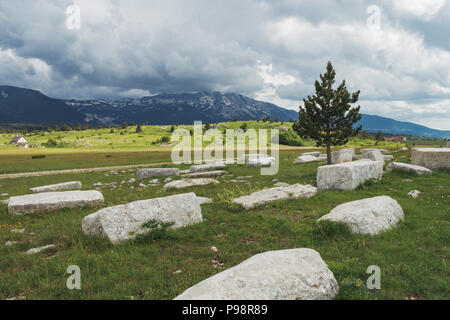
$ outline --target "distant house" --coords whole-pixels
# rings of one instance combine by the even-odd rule
[[[394,137],[386,138],[386,140],[389,140],[395,142],[406,142],[407,140],[406,136],[392,136]]]
[[[27,140],[22,136],[17,136],[13,138],[10,143],[11,145],[15,145],[16,147],[25,148],[29,148],[30,146]]]

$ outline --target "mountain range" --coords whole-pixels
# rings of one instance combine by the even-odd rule
[[[257,120],[266,117],[276,120],[288,121],[298,119],[298,112],[285,109],[272,104],[255,100],[237,93],[204,92],[196,93],[164,94],[133,99],[129,98],[114,100],[103,99],[89,100],[74,100],[54,99],[47,96],[38,91],[9,86],[0,86],[0,125],[8,125],[23,126],[27,125],[48,126],[60,125],[64,123],[70,124],[87,123],[91,125],[119,125],[124,122],[128,123],[161,125],[176,124],[190,124],[197,120],[212,123],[240,120]],[[362,124],[365,131],[372,132],[381,131],[385,133],[442,138],[450,138],[450,131],[438,130],[408,122],[397,121],[392,119],[373,115],[362,114],[362,120],[357,125]]]

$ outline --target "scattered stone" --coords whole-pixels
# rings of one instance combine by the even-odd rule
[[[450,148],[412,148],[411,151],[411,163],[414,165],[424,166],[425,167],[431,169],[450,168]]]
[[[215,246],[211,246],[211,248],[210,249],[214,252],[218,252],[218,250]]]
[[[202,172],[213,171],[217,169],[220,169],[225,168],[225,164],[223,163],[217,163],[215,164],[209,164],[197,165],[191,166],[189,170],[191,174],[192,173],[198,173]]]
[[[337,164],[341,163],[350,162],[353,160],[353,155],[355,154],[354,149],[349,149],[341,149],[337,151],[331,153],[331,161],[333,164]]]
[[[103,185],[103,183],[99,182],[95,183],[92,185],[92,187],[97,188],[98,187],[102,187]]]
[[[327,165],[319,167],[317,173],[317,186],[319,190],[353,190],[370,179],[381,179],[383,171],[383,162],[377,161],[373,161],[366,159],[357,161],[331,165]]]
[[[204,280],[190,288],[174,299],[176,300],[318,300],[333,299],[337,296],[339,289],[338,284],[333,274],[317,252],[311,249],[301,248],[266,252],[255,255],[236,266],[224,271]],[[212,260],[213,267],[219,267],[220,263],[216,260]]]
[[[248,158],[246,160],[246,165],[250,167],[254,167],[271,166],[275,159],[274,157],[270,157],[266,155],[262,154],[254,155],[250,154]]]
[[[394,156],[392,155],[383,155],[384,161],[390,161],[394,160]]]
[[[178,176],[179,174],[179,169],[177,168],[153,168],[149,169],[139,169],[137,172],[137,179],[141,180],[144,179],[151,177],[158,176]]]
[[[338,222],[346,224],[352,233],[376,235],[397,225],[400,221],[404,219],[404,213],[397,201],[387,196],[379,196],[377,197],[369,198],[350,202],[342,204],[336,207],[328,214],[320,218],[318,221],[329,220],[334,222]]]
[[[34,193],[50,192],[59,191],[78,190],[82,188],[82,185],[80,181],[70,181],[72,182],[68,182],[50,185],[31,188],[30,191]]]
[[[66,191],[64,192],[56,192],[40,193],[15,197],[11,197],[8,206],[8,213],[16,215],[23,215],[38,212],[48,212],[67,208],[71,208],[87,206],[98,206],[104,204],[103,194],[98,191]]]
[[[212,184],[218,184],[219,182],[220,181],[210,178],[199,178],[197,179],[186,179],[173,181],[168,183],[163,186],[164,190],[171,189],[169,188],[174,188],[179,189],[188,187],[205,185]]]
[[[211,261],[211,262],[214,268],[223,268],[224,264],[225,263],[222,263],[215,259],[214,259],[212,260]]]
[[[52,248],[53,248],[56,246],[52,244],[50,245],[48,245],[41,247],[29,249],[29,250],[25,253],[29,255],[39,253],[42,251]]]
[[[167,177],[164,181],[164,183],[167,183],[172,181],[174,180],[170,177]]]
[[[9,193],[3,193],[2,192],[1,197],[5,197],[9,196]]]
[[[421,192],[417,190],[413,190],[409,192],[408,195],[409,196],[414,197],[412,198],[417,198]]]
[[[360,152],[363,156],[363,158],[367,158],[366,154],[370,152],[371,151],[378,151],[383,154],[389,154],[390,152],[390,151],[385,149],[371,148],[364,148],[366,149],[361,149]]]
[[[240,197],[233,200],[232,203],[236,203],[241,205],[247,210],[271,202],[279,200],[293,199],[304,198],[309,198],[313,196],[317,193],[317,188],[309,185],[294,184],[286,187],[277,187],[266,189],[259,191],[253,193],[249,195]]]
[[[381,152],[377,150],[371,150],[373,151],[368,151],[368,152],[364,154],[364,157],[373,161],[379,161],[384,163],[384,158]]]
[[[211,171],[203,172],[191,173],[183,175],[183,178],[195,178],[210,177],[214,177],[226,175],[229,172],[222,170],[219,170],[215,171]]]
[[[403,147],[399,149],[400,152],[407,151],[408,151],[408,148],[407,147]]]
[[[159,184],[160,183],[158,179],[154,179],[148,182],[151,184]]]
[[[116,171],[110,171],[110,174],[113,175],[118,175],[118,172]]]
[[[16,297],[8,298],[5,300],[9,301],[22,300],[26,300],[27,298],[24,294],[20,294],[20,295]]]
[[[180,269],[175,271],[171,274],[178,274],[182,273],[182,270]]]
[[[18,241],[7,241],[5,244],[6,247],[10,247],[19,243]]]
[[[429,175],[433,172],[429,169],[421,166],[404,163],[398,162],[393,162],[388,165],[387,164],[386,171],[389,172],[395,170],[412,173],[419,175]]]
[[[322,161],[325,159],[310,155],[302,155],[295,159],[294,164],[298,164],[314,162]]]
[[[7,200],[1,200],[0,203],[7,205],[9,204],[9,199],[5,199]]]
[[[137,181],[133,178],[132,178],[128,180],[128,184],[129,182],[130,184],[135,182]]]
[[[142,183],[141,183],[137,186],[142,187],[146,187],[146,185]]]
[[[106,237],[114,244],[134,238],[136,234],[146,232],[142,225],[152,219],[163,222],[174,222],[173,228],[179,228],[193,224],[199,223],[203,221],[199,198],[193,193],[186,193],[166,197],[137,201],[122,205],[105,208],[83,218],[82,225],[83,234],[94,236]]]
[[[302,155],[310,155],[316,157],[317,157],[321,154],[320,153],[319,151],[313,151],[315,152],[310,152],[302,153]]]
[[[15,233],[23,234],[25,232],[25,228],[21,228],[23,229],[10,229],[10,232]]]

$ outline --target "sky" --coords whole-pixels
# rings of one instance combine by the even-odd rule
[[[362,112],[416,123],[443,130],[450,130],[450,1],[442,0],[334,0],[276,0],[151,0],[94,0],[0,0],[0,84],[36,89],[53,98],[82,99],[137,97],[166,93],[198,92],[207,91],[235,92],[296,111],[306,96],[314,93],[314,83],[325,70],[330,60],[336,70],[337,85],[344,79],[350,92],[361,90],[359,103]]]

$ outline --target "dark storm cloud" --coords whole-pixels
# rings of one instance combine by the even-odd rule
[[[337,70],[339,80],[346,79],[350,90],[361,89],[361,104],[364,112],[395,117],[449,129],[450,77],[447,72],[450,62],[449,37],[448,33],[450,6],[445,0],[349,1],[301,1],[295,0],[273,1],[252,0],[212,1],[136,1],[70,1],[32,0],[16,1],[0,0],[0,83],[34,88],[56,98],[86,98],[135,96],[167,92],[220,91],[237,92],[279,104],[284,107],[296,108],[305,95],[312,93],[314,82],[324,70],[327,61],[331,59]],[[66,23],[66,8],[74,3],[81,8],[81,30],[68,30]],[[366,27],[368,5],[376,5],[381,11],[379,31]]]

